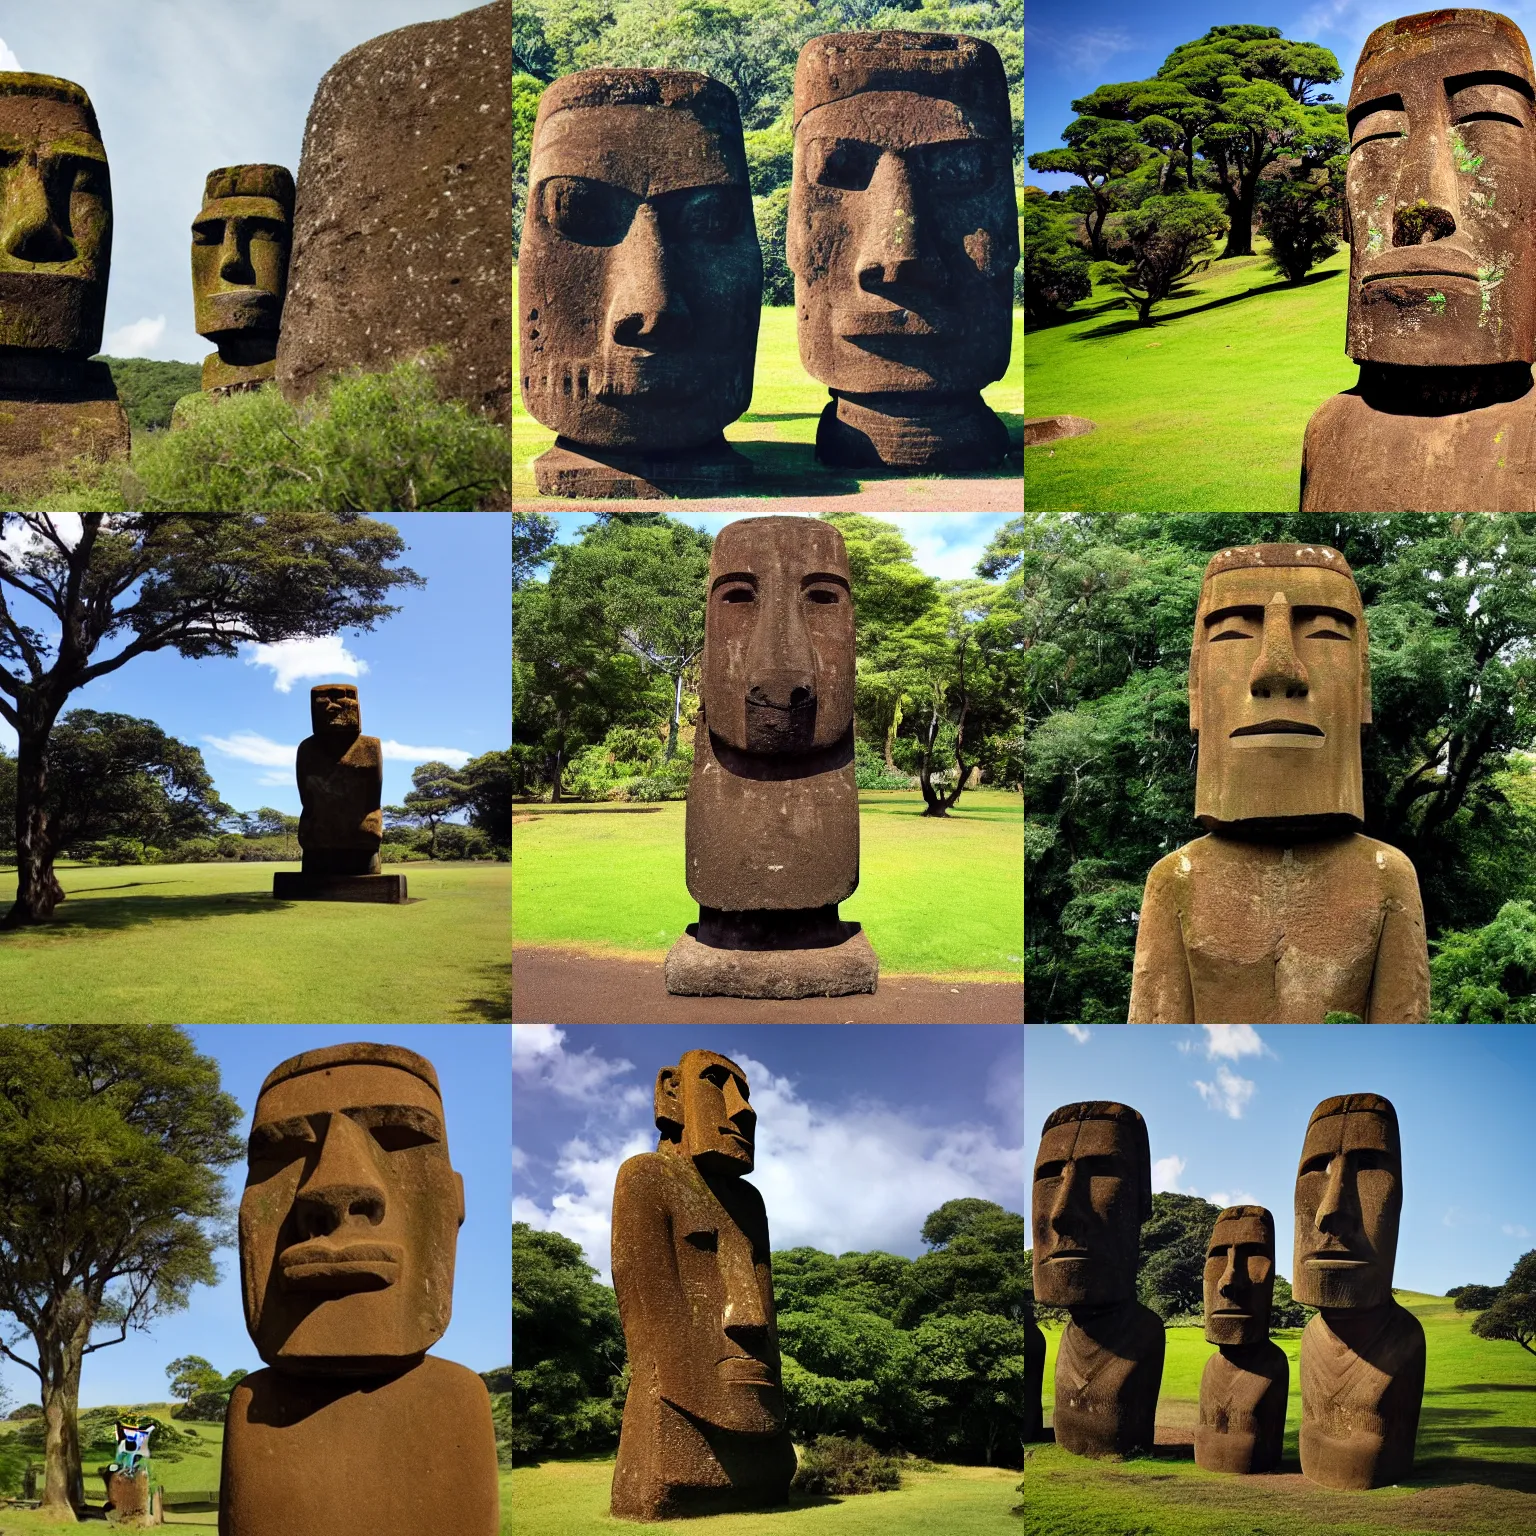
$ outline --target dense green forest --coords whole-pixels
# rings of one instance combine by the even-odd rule
[[[1028,1019],[1114,1023],[1126,1017],[1139,905],[1147,871],[1164,854],[1201,833],[1193,819],[1195,748],[1188,726],[1187,672],[1194,614],[1205,563],[1229,544],[1280,541],[1328,544],[1345,553],[1363,595],[1369,631],[1374,723],[1364,737],[1365,834],[1402,848],[1417,868],[1429,933],[1435,1021],[1536,1022],[1536,533],[1536,515],[1026,514],[1021,532],[1025,735]]]
[[[97,359],[107,364],[134,433],[168,429],[175,403],[184,396],[200,392],[202,371],[199,364],[132,358],[118,358],[104,355]]]
[[[789,1428],[797,1443],[828,1434],[856,1435],[879,1447],[971,1465],[1021,1465],[1025,1286],[1022,1216],[987,1201],[971,1198],[948,1201],[927,1217],[920,1233],[928,1251],[916,1260],[880,1252],[835,1256],[807,1247],[772,1254],[775,1299]],[[554,1457],[610,1454],[615,1450],[629,1378],[614,1291],[598,1282],[579,1245],[561,1234],[513,1224],[513,1296],[512,1451],[514,1464]]]
[[[545,514],[514,514],[513,761],[518,793],[530,797],[653,800],[684,797],[691,767],[711,537],[663,513],[606,513],[585,527],[574,544],[554,545],[555,523]],[[998,529],[971,579],[941,582],[921,572],[897,526],[860,513],[826,514],[843,537],[849,556],[857,654],[855,705],[856,768],[860,788],[922,787],[931,814],[942,814],[972,781],[1016,788],[1022,777],[1025,642],[1022,575],[1024,521],[1016,518]],[[541,565],[549,565],[547,580],[531,579]]]

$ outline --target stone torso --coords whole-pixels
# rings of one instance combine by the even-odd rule
[[[1207,1469],[1243,1473],[1277,1470],[1281,1450],[1289,1379],[1289,1362],[1283,1351],[1267,1339],[1259,1346],[1220,1350],[1208,1360],[1202,1375],[1199,1399],[1199,1427],[1196,1433],[1196,1462]]]
[[[378,738],[359,734],[338,758],[312,737],[300,743],[297,759],[297,776],[303,808],[298,838],[303,849],[378,848],[382,834],[382,748]]]
[[[1124,1455],[1153,1443],[1155,1410],[1166,1346],[1161,1320],[1150,1310],[1131,1300],[1106,1310],[1073,1308],[1073,1322],[1064,1330],[1056,1364],[1054,1426],[1056,1441],[1075,1454],[1091,1456]]]
[[[245,1378],[232,1396],[226,1420],[219,1525],[220,1536],[448,1536],[496,1536],[499,1516],[495,1445],[488,1393],[482,1381],[465,1367],[427,1355],[416,1367],[383,1384],[315,1383],[266,1369]]]

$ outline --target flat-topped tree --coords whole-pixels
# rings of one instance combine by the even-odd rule
[[[424,584],[410,568],[389,564],[403,553],[404,541],[393,527],[352,512],[207,514],[149,513],[59,515],[0,512],[0,715],[18,734],[16,813],[18,897],[0,927],[45,921],[65,894],[52,872],[56,848],[45,803],[48,739],[71,693],[148,652],[171,648],[190,659],[234,655],[242,642],[271,643],[371,627],[396,609],[385,601],[395,586]],[[11,605],[12,591],[39,603],[59,626],[56,640],[27,625]],[[97,649],[120,636],[121,648],[97,660]]]

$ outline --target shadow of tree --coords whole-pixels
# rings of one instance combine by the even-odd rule
[[[1154,313],[1146,325],[1134,317],[1109,323],[1080,333],[1072,339],[1078,342],[1113,338],[1131,332],[1149,332],[1158,327],[1174,323],[1194,315],[1223,308],[1262,295],[1279,291],[1293,291],[1344,275],[1339,269],[1310,273],[1298,283],[1293,284],[1283,279],[1249,288],[1240,293],[1228,295],[1160,316]]]
[[[494,1023],[508,1023],[512,1021],[511,1004],[511,966],[509,961],[506,965],[495,965],[485,968],[482,984],[488,987],[488,996],[465,998],[459,1005],[467,1021]]]
[[[148,899],[138,897],[112,898],[80,902],[70,899],[58,907],[49,923],[0,932],[0,945],[9,935],[22,938],[28,935],[65,937],[78,932],[127,929],[147,922],[164,923],[221,917],[265,915],[291,909],[296,903],[274,899],[267,891],[201,895],[158,895]],[[174,884],[179,882],[142,882],[142,884]],[[124,889],[129,887],[101,887],[95,889]]]

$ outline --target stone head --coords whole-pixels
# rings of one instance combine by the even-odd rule
[[[360,733],[360,703],[357,689],[354,685],[329,684],[316,686],[311,689],[311,709],[312,731],[315,736],[324,739],[355,737]]]
[[[88,93],[74,83],[48,75],[0,71],[0,347],[35,349],[86,358],[100,350],[108,285],[112,232],[112,199],[107,157]]]
[[[1536,256],[1530,211],[1536,203],[1536,122],[1531,55],[1521,30],[1504,15],[1476,9],[1447,9],[1407,16],[1374,29],[1365,43],[1349,97],[1346,232],[1351,254],[1347,352],[1358,362],[1415,365],[1469,365],[1532,361],[1536,356]]]
[[[1229,1346],[1257,1343],[1268,1337],[1276,1270],[1274,1219],[1268,1209],[1251,1204],[1225,1208],[1218,1217],[1208,1244],[1204,1273],[1205,1338],[1212,1343]]]
[[[542,95],[532,137],[527,215],[520,252],[520,331],[523,399],[533,417],[577,443],[680,450],[709,443],[747,408],[751,395],[761,297],[761,252],[756,236],[738,107],[732,91],[706,75],[683,71],[596,68],[561,77]]]
[[[742,1070],[730,1059],[705,1049],[685,1052],[677,1066],[659,1069],[655,1087],[655,1119],[661,1138],[659,1149],[688,1157],[704,1174],[735,1178],[753,1171],[756,1115],[748,1101],[748,1083]]]
[[[841,535],[833,526],[807,517],[769,516],[739,520],[724,527],[716,537],[711,556],[701,692],[707,725],[716,738],[739,751],[775,756],[802,754],[836,744],[852,726],[854,696],[854,628],[847,552]]]
[[[282,1063],[268,1075],[258,1096],[250,1136],[248,1177],[239,1212],[239,1247],[247,1327],[262,1359],[272,1367],[298,1373],[368,1373],[420,1355],[439,1339],[449,1323],[457,1230],[464,1218],[463,1183],[450,1164],[440,1091],[431,1063],[401,1047],[360,1043],[311,1050]]]
[[[256,164],[227,167],[211,172],[206,179],[203,205],[192,225],[192,270],[196,323],[198,333],[220,345],[262,335],[274,342],[279,330],[291,250],[295,189],[291,173],[283,166]]]
[[[1011,171],[1009,103],[1003,66],[991,44],[961,35],[885,31],[840,33],[813,38],[801,49],[794,84],[794,161],[786,255],[794,274],[801,360],[809,374],[839,391],[853,393],[972,391],[1004,375],[1011,347],[1012,273],[1019,259],[1017,216]]]
[[[1142,1116],[1132,1108],[1115,1102],[1092,1101],[1062,1106],[1045,1121],[1035,1163],[1032,1202],[1034,1290],[1040,1304],[1059,1306],[1107,1306],[1134,1297],[1140,1228],[1151,1215],[1151,1168],[1147,1130]]]
[[[1293,1295],[1300,1303],[1319,1308],[1371,1308],[1389,1303],[1402,1201],[1402,1176],[1399,1132],[1395,1109],[1389,1100],[1372,1093],[1331,1097],[1318,1105],[1309,1122],[1296,1178]]]
[[[1348,564],[1339,552],[1322,546],[1264,544],[1223,550],[1208,563],[1196,614],[1189,674],[1190,724],[1199,737],[1195,815],[1209,830],[1240,823],[1330,818],[1342,825],[1364,821],[1360,732],[1371,720],[1368,636],[1361,597]]]

